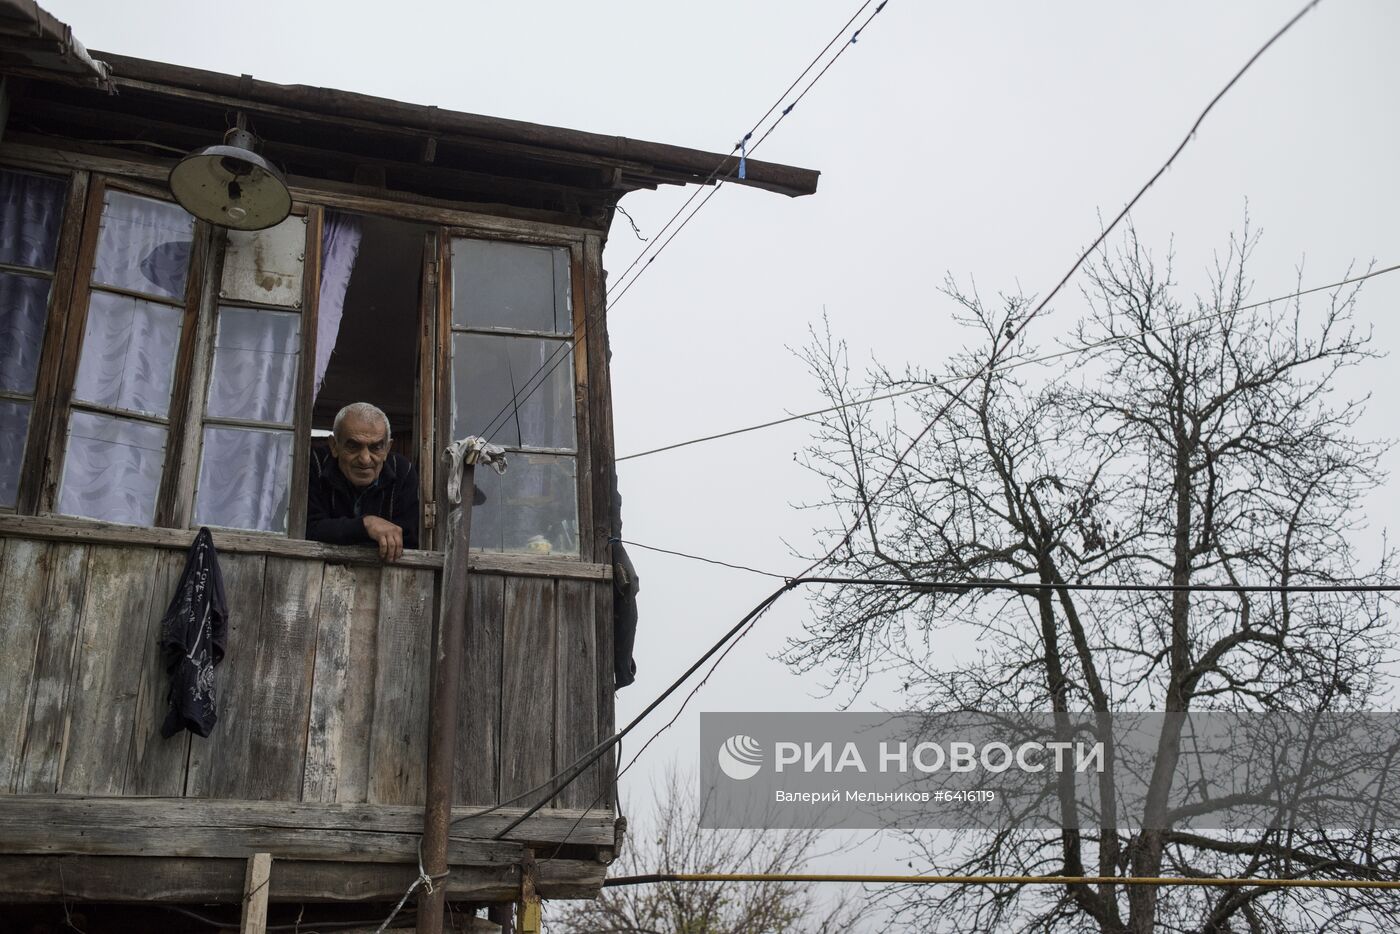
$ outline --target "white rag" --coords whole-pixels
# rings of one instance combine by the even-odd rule
[[[507,466],[505,449],[498,445],[488,443],[486,439],[476,436],[468,436],[449,445],[445,451],[444,457],[449,463],[447,494],[450,504],[460,504],[460,484],[463,464],[485,464],[491,466],[500,476],[506,472]]]

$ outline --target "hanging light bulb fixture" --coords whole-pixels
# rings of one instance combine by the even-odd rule
[[[238,125],[227,132],[222,144],[199,149],[183,158],[172,170],[169,177],[169,186],[177,201],[190,213],[214,225],[239,230],[260,230],[276,225],[289,215],[293,203],[284,178],[267,160],[253,151],[254,137],[243,126],[241,114]]]

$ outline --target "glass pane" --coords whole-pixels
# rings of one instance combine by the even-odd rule
[[[193,236],[194,218],[177,205],[109,189],[105,194],[93,283],[183,300]]]
[[[149,527],[153,523],[157,496],[163,467],[166,429],[156,425],[94,413],[73,411],[70,418],[68,445],[57,509],[63,514]]]
[[[292,432],[272,431],[206,426],[195,511],[195,524],[286,533],[290,471],[292,460]]]
[[[0,389],[14,392],[33,393],[46,320],[48,298],[51,284],[49,279],[0,272]]]
[[[74,390],[75,398],[100,405],[164,417],[168,412],[176,357],[182,324],[183,310],[176,307],[94,290],[90,298],[83,345]]]
[[[0,263],[50,270],[54,267],[67,182],[63,179],[11,171],[0,171]]]
[[[452,437],[459,438],[484,432],[490,424],[490,440],[501,445],[574,450],[575,444],[574,409],[574,388],[571,341],[465,333],[453,333],[453,377]]]
[[[229,230],[222,275],[221,297],[231,300],[295,307],[301,303],[306,229],[305,217],[290,216],[279,225],[260,231]]]
[[[224,307],[219,310],[213,371],[210,384],[207,411],[211,416],[290,424],[292,420],[300,343],[300,318],[298,314]]]
[[[0,507],[15,507],[17,500],[19,475],[24,453],[30,410],[30,404],[9,400],[0,400]]]
[[[453,324],[460,327],[494,327],[557,333],[571,333],[569,252],[566,248],[466,239],[453,240]]]
[[[575,459],[570,456],[527,454],[514,452],[507,454],[508,470],[503,476],[488,468],[476,470],[476,482],[486,497],[486,502],[474,508],[470,533],[472,547],[492,551],[575,556],[579,554],[576,471]]]

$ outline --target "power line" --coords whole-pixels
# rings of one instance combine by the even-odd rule
[[[870,4],[874,0],[865,0],[852,16],[841,26],[823,48],[808,64],[804,69],[745,134],[731,149],[729,153],[709,174],[691,194],[689,198],[677,209],[659,231],[654,235],[654,239],[658,238],[666,232],[670,227],[684,212],[706,186],[716,179],[719,173],[731,160],[734,152],[744,148],[744,143],[757,131],[759,127],[777,108],[826,54],[852,24]],[[650,249],[650,247],[643,249],[627,268],[620,274],[615,285],[608,290],[609,294],[620,285],[622,281],[637,265]],[[764,140],[806,93],[821,76],[820,73],[801,95],[786,109],[780,117],[763,135]],[[837,55],[832,58],[833,63],[854,41],[854,37],[845,44]],[[884,7],[885,3],[881,2],[880,8]],[[824,71],[831,66],[829,62]],[[710,192],[718,190],[718,186]],[[656,250],[659,254],[661,246]],[[751,148],[756,149],[757,143]],[[858,29],[856,35],[862,30]],[[876,14],[881,10],[877,9]]]
[[[1035,364],[1041,364],[1076,354],[1091,352],[1106,346],[1145,335],[1191,326],[1279,302],[1359,282],[1400,269],[1399,263],[1358,276],[1245,305],[1162,325],[1132,333],[1112,336],[1099,341],[1038,356],[1015,360],[1001,365],[1003,371]],[[967,378],[969,374],[948,374],[930,383],[870,396],[848,402],[726,431],[681,441],[616,458],[616,463],[791,423],[851,408],[940,388],[942,383]],[[981,372],[970,375],[975,379]]]
[[[617,539],[622,544],[664,554],[685,558],[783,580],[789,579],[788,575],[763,570],[744,565],[667,549],[628,540]]]
[[[985,365],[968,378],[951,398],[947,400],[900,454],[872,496],[866,499],[838,543],[804,569],[804,576],[828,560],[849,542],[869,513],[870,505],[894,477],[905,460],[949,410],[983,374],[992,372],[998,364],[1003,349],[1012,345],[1021,334],[1108,235],[1170,166],[1194,136],[1206,116],[1262,54],[1269,48],[1321,0],[1311,0],[1267,40],[1246,62],[1206,106],[1181,142],[1164,163],[1075,262],[1049,295],[1037,305],[1025,319],[1007,333],[1005,345],[995,343]],[[693,695],[693,691],[669,723],[650,739],[647,745],[674,723]],[[725,641],[736,634],[741,640],[747,633],[742,623],[725,636]],[[707,652],[703,659],[708,659],[718,651],[720,643]],[[686,677],[703,664],[703,660],[687,672]],[[705,677],[710,678],[718,664],[718,660]]]
[[[827,560],[849,541],[869,510],[868,499],[840,542],[796,577],[790,579],[751,610],[622,729],[600,743],[550,780],[551,785],[558,781],[558,785],[493,837],[499,840],[546,805],[558,792],[578,778],[582,773],[635,728],[695,673],[779,599],[798,586],[816,582],[834,582],[835,578],[805,578],[806,574]],[[1320,0],[1311,1],[1269,39],[1245,64],[1211,101],[1195,122],[1186,136],[1163,165],[1077,260],[1055,288],[1019,325],[1007,334],[1007,346],[1014,342],[1053,297],[1171,164],[1192,138],[1207,114],[1260,56]],[[980,372],[971,376],[916,437],[899,457],[874,494],[873,500],[891,480],[903,462],[933,426],[982,374],[995,368],[1002,348],[996,346]],[[878,586],[890,586],[893,582],[881,580]]]
[[[784,108],[778,117],[752,146],[745,145],[762,123],[814,67],[873,0],[866,0],[757,122],[734,146],[661,229],[608,290],[602,303],[588,314],[573,341],[558,346],[525,383],[526,389],[523,398],[517,391],[479,434],[489,439],[505,425],[496,423],[512,408],[517,409],[535,393],[549,376],[575,351],[590,329],[606,311],[610,303],[614,307],[651,264],[690,221],[723,186],[722,179],[706,193],[704,198],[664,240],[659,239],[710,182],[715,181],[722,169],[732,161],[734,151],[754,152],[765,141],[848,48],[855,44],[859,35],[884,8],[889,0],[883,0],[793,101]],[[642,267],[624,286],[622,281],[655,245],[655,250]],[[620,287],[615,299],[612,292]],[[740,158],[741,171],[744,156]]]
[[[1267,40],[1246,62],[1211,100],[1192,125],[1190,129],[1162,166],[1138,191],[1111,222],[1076,260],[1050,293],[1014,328],[1007,328],[1005,344],[994,345],[986,363],[977,373],[972,374],[928,422],[900,454],[871,497],[865,500],[839,542],[823,556],[803,570],[804,575],[828,560],[847,544],[868,515],[872,503],[895,476],[909,455],[955,403],[960,403],[964,394],[984,374],[989,374],[997,368],[1002,351],[1013,344],[1096,249],[1104,242],[1108,235],[1125,217],[1156,181],[1163,175],[1193,138],[1207,115],[1260,57],[1270,47],[1321,0],[1311,0],[1306,5]]]
[[[946,582],[925,582],[870,578],[803,575],[790,578],[747,613],[625,726],[546,781],[551,791],[495,834],[492,839],[501,839],[543,807],[632,731],[709,660],[737,643],[730,641],[769,609],[779,599],[799,586],[824,585],[896,587],[922,592],[955,593],[970,590],[1005,590],[1031,592],[1067,590],[1076,591],[1274,593],[1400,593],[1400,584],[1256,585],[1219,585],[1046,583],[980,579]],[[462,821],[487,812],[457,818]]]

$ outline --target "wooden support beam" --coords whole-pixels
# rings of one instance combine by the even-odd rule
[[[244,858],[255,852],[270,851],[279,859],[339,859],[361,862],[415,862],[417,837],[422,828],[423,809],[419,806],[224,800],[170,797],[122,797],[59,795],[0,795],[0,852],[13,854],[166,855]],[[519,859],[521,843],[556,844],[567,836],[573,846],[611,846],[614,815],[608,810],[550,809],[538,812],[501,842],[488,839],[524,811],[518,807],[506,807],[480,817],[472,817],[480,808],[458,806],[452,818],[461,821],[452,832],[450,852],[453,863],[512,864]]]
[[[0,903],[39,903],[69,901],[172,904],[201,902],[234,905],[241,901],[247,859],[193,859],[182,857],[0,856]],[[271,902],[395,902],[418,876],[416,863],[348,863],[319,860],[281,860],[269,883]],[[519,872],[515,866],[470,867],[453,865],[451,875],[444,881],[451,901],[507,902],[520,896]],[[554,899],[596,898],[608,869],[601,863],[579,860],[553,860],[540,864],[539,890],[542,897]]]
[[[268,853],[256,853],[247,860],[240,928],[240,934],[266,934],[272,856]]]
[[[516,914],[515,934],[542,934],[542,906],[536,883],[537,879],[537,868],[532,854],[527,853],[521,864],[521,892]]]
[[[129,526],[93,520],[51,516],[0,515],[0,537],[10,537],[95,544],[143,545],[185,551],[197,534],[196,530]],[[357,565],[384,565],[373,548],[332,545],[263,533],[218,530],[214,537],[219,552],[260,554],[275,556],[321,560],[331,563]],[[586,563],[565,557],[529,555],[478,553],[470,556],[469,565],[472,573],[610,581],[612,574],[611,565]],[[444,560],[442,551],[406,551],[394,567],[441,569]]]
[[[430,707],[430,737],[428,751],[422,857],[424,870],[430,878],[444,877],[448,870],[448,840],[451,827],[454,774],[457,746],[458,708],[468,621],[468,566],[475,466],[469,461],[461,465],[460,502],[451,509],[448,525],[449,542],[445,559],[435,655],[433,659],[433,685]],[[445,886],[432,885],[426,895],[418,898],[418,934],[442,934]]]

